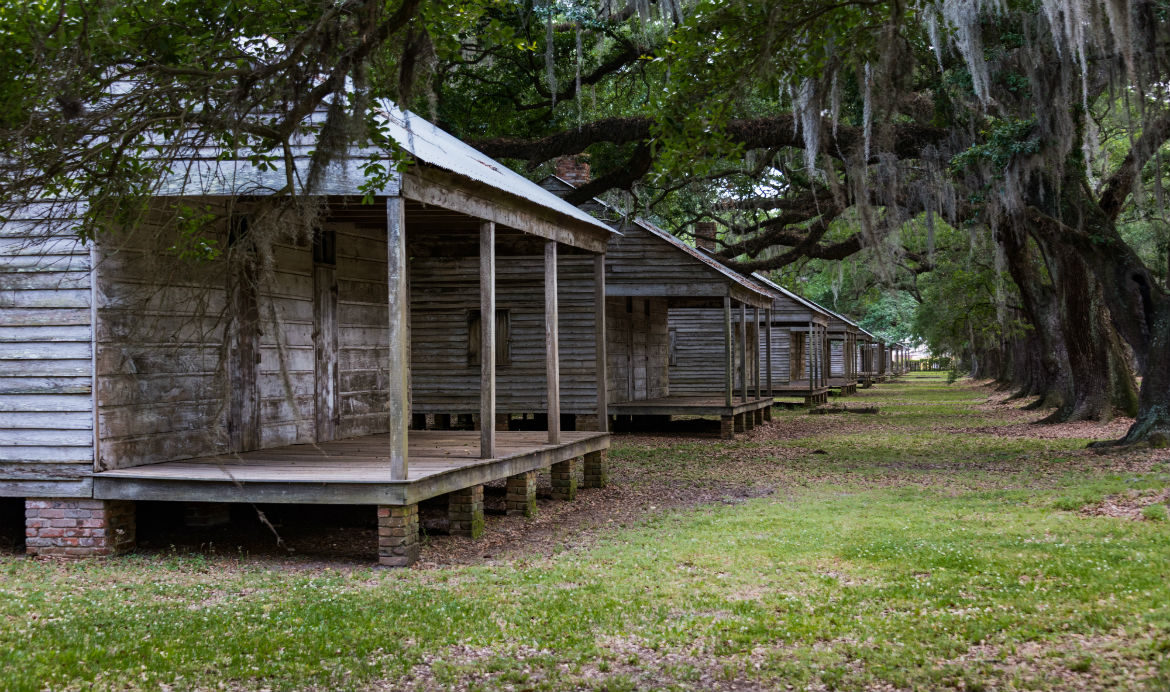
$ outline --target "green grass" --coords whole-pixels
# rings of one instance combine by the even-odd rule
[[[932,380],[882,385],[859,398],[884,407],[870,434],[832,430],[793,440],[735,443],[618,440],[613,457],[633,483],[702,479],[776,485],[777,494],[745,502],[653,513],[637,527],[604,533],[592,548],[486,566],[401,571],[268,569],[261,563],[202,557],[127,558],[69,564],[0,557],[0,679],[5,689],[212,687],[360,689],[378,680],[388,688],[466,686],[470,689],[707,689],[725,683],[863,690],[881,682],[903,688],[1006,689],[1163,688],[1170,683],[1170,534],[1164,521],[1085,516],[1074,510],[1126,489],[1166,487],[1167,469],[1151,462],[1145,470],[1116,472],[1076,442],[944,433],[926,424],[933,408],[942,425],[986,396],[979,390]]]

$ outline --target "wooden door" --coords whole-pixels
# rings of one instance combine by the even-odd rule
[[[319,230],[314,239],[314,321],[313,338],[315,354],[315,435],[317,443],[337,439],[340,418],[338,403],[340,386],[338,362],[338,287],[336,275],[336,236],[332,230]]]

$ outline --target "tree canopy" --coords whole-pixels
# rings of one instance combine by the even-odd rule
[[[285,156],[294,137],[317,137],[316,164],[323,164],[353,142],[378,141],[367,114],[373,98],[390,97],[534,177],[559,156],[587,156],[595,176],[570,201],[605,195],[630,213],[646,214],[686,237],[700,220],[719,224],[719,256],[736,269],[765,272],[838,308],[862,311],[891,338],[915,337],[963,357],[977,374],[997,377],[1057,407],[1057,419],[1108,417],[1118,410],[1139,415],[1128,441],[1170,433],[1170,243],[1164,201],[1170,118],[1167,95],[1170,6],[1163,0],[938,0],[933,2],[686,0],[422,0],[87,2],[1,3],[0,147],[0,187],[7,205],[45,196],[86,198],[92,205],[82,233],[100,233],[100,219],[129,219],[180,151],[212,143],[261,162]],[[304,187],[291,179],[281,193],[294,196]],[[309,123],[308,114],[321,111],[329,117]]]

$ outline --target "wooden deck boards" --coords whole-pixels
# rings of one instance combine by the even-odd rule
[[[609,404],[610,414],[624,415],[734,415],[771,406],[772,400],[768,397],[757,398],[753,396],[745,401],[738,396],[733,399],[732,406],[728,408],[724,397],[683,396],[671,396],[659,398]]]
[[[430,497],[547,466],[609,447],[609,435],[595,432],[561,432],[561,444],[548,444],[546,431],[496,432],[496,455],[490,459],[478,459],[479,432],[475,431],[410,431],[407,481],[391,481],[387,434],[315,444],[292,445],[237,454],[158,463],[94,474],[95,496],[100,499],[285,502],[340,504],[410,504]]]
[[[830,387],[824,387],[810,388],[808,379],[804,380],[793,380],[786,385],[774,386],[773,391],[776,397],[788,397],[813,395],[826,393]]]

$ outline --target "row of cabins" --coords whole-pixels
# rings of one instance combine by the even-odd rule
[[[482,531],[484,484],[503,482],[509,514],[534,512],[537,471],[550,470],[553,498],[572,500],[578,487],[604,487],[611,426],[653,425],[676,416],[717,416],[724,438],[766,421],[778,396],[823,402],[831,387],[847,394],[894,371],[899,360],[857,325],[758,276],[745,277],[642,219],[623,219],[599,200],[579,210],[560,199],[573,185],[555,176],[538,186],[416,116],[383,103],[384,128],[414,160],[367,202],[358,165],[377,152],[355,150],[292,206],[265,199],[289,172],[260,169],[215,150],[192,155],[187,170],[164,182],[142,222],[83,244],[71,230],[78,209],[46,202],[24,205],[0,226],[0,497],[24,498],[26,550],[40,556],[120,553],[134,544],[136,501],[181,502],[201,517],[222,517],[224,503],[346,504],[376,506],[379,563],[406,567],[419,557],[419,503],[446,500],[450,531],[475,537]],[[192,210],[215,220],[207,241],[219,251],[190,262],[172,221]],[[298,150],[296,175],[307,174],[311,141]],[[308,231],[296,219],[315,218]]]

